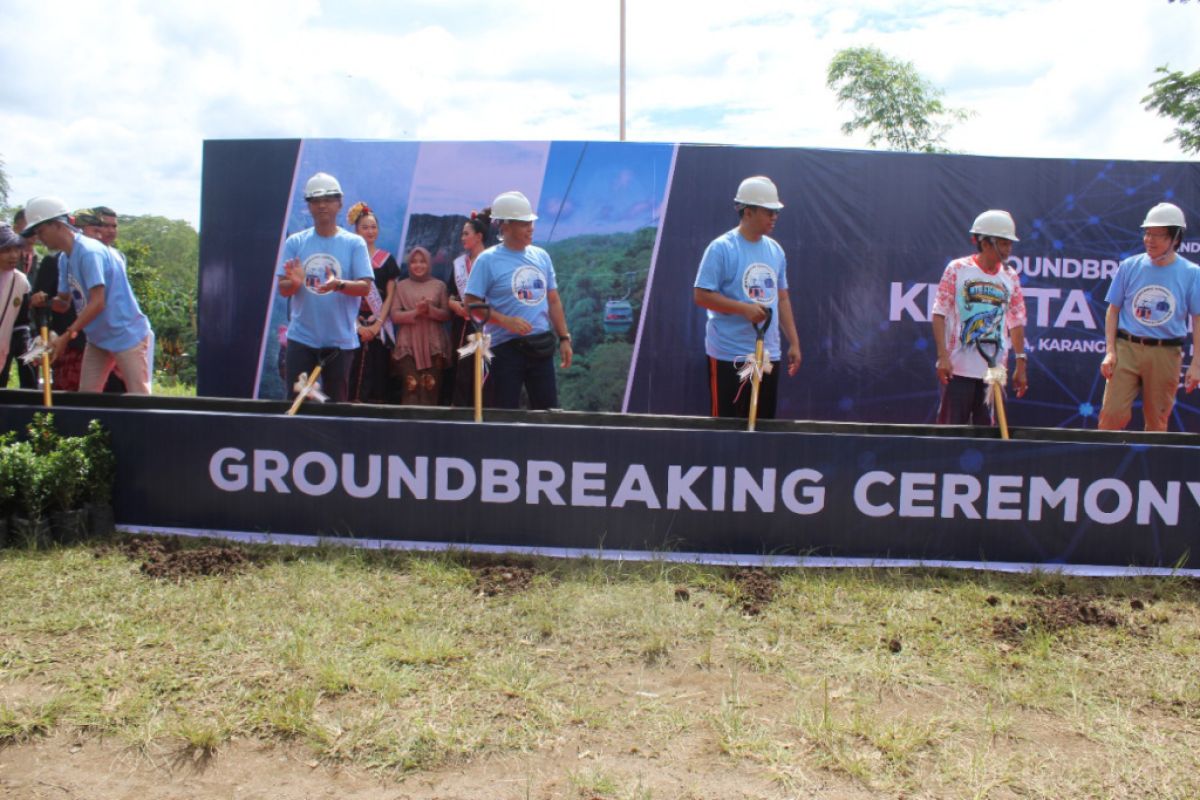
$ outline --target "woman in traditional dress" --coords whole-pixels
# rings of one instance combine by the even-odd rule
[[[467,344],[467,337],[472,331],[465,304],[461,299],[465,294],[466,284],[475,260],[484,251],[491,223],[491,208],[485,208],[480,212],[473,211],[463,226],[460,239],[464,252],[454,260],[449,306],[453,315],[451,329],[452,359],[457,359],[457,349]],[[453,406],[468,407],[473,405],[473,391],[474,373],[473,364],[468,361],[460,366],[456,364],[453,373],[453,391],[451,402]]]
[[[347,216],[356,233],[366,241],[374,276],[374,285],[362,301],[359,312],[357,331],[362,344],[356,354],[350,373],[351,386],[350,397],[353,402],[372,403],[388,402],[389,352],[395,339],[390,313],[394,300],[395,285],[400,273],[397,263],[390,253],[378,247],[379,225],[375,213],[362,201],[349,208]]]

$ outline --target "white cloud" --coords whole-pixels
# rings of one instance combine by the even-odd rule
[[[198,221],[202,140],[207,138],[316,137],[436,139],[616,139],[618,127],[618,4],[518,0],[505,4],[365,1],[348,7],[309,0],[170,4],[123,0],[86,14],[65,1],[26,5],[6,18],[6,27],[32,33],[7,39],[0,61],[8,85],[0,88],[1,149],[18,202],[35,193],[56,192],[75,205],[107,203],[126,213],[156,213]],[[863,147],[864,137],[845,138],[838,128],[847,117],[823,83],[828,61],[843,46],[873,45],[908,61],[946,93],[948,105],[973,109],[976,116],[953,130],[947,144],[963,152],[1009,156],[1180,159],[1176,144],[1164,144],[1172,125],[1142,109],[1141,100],[1158,64],[1194,70],[1200,13],[1182,4],[1016,0],[995,6],[934,0],[838,2],[767,0],[743,7],[724,0],[628,1],[628,139],[651,141],[694,141],[783,146]]]

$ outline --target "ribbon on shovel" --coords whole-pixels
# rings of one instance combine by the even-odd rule
[[[28,366],[40,360],[39,383],[42,389],[44,398],[44,406],[48,408],[52,406],[52,386],[53,380],[50,365],[50,354],[52,342],[58,339],[58,335],[49,331],[47,325],[42,325],[40,329],[41,335],[31,341],[30,346],[20,357],[21,362]]]
[[[30,365],[41,359],[42,355],[49,352],[50,344],[57,338],[57,334],[51,333],[51,342],[47,342],[40,337],[32,339],[28,349],[20,357],[21,362],[25,365]]]
[[[297,391],[297,396],[287,415],[295,415],[303,402],[308,398],[323,403],[327,401],[328,397],[320,388],[317,382],[323,366],[319,363],[314,369],[311,375],[304,373],[300,374],[293,388]]]
[[[764,363],[759,364],[754,353],[750,353],[734,361],[734,366],[738,370],[737,374],[741,384],[745,384],[753,379],[762,380],[764,376],[771,373],[774,367],[773,363],[764,359]]]
[[[482,348],[482,358],[486,364],[490,364],[494,356],[491,347],[491,335],[486,333],[470,333],[467,338],[468,343],[457,350],[460,359],[465,359],[472,356],[476,351]]]

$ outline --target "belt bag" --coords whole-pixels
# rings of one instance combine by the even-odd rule
[[[516,346],[522,354],[531,359],[543,359],[551,357],[558,350],[558,337],[552,330],[543,332],[515,339]]]

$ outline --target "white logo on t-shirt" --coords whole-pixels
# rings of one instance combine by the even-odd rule
[[[742,280],[744,293],[751,301],[764,306],[772,306],[775,302],[777,294],[777,275],[774,269],[768,265],[761,263],[753,263],[744,271]]]
[[[538,306],[546,296],[547,286],[545,274],[539,268],[528,265],[523,265],[515,270],[512,277],[512,292],[515,299],[522,304],[529,306]]]
[[[1157,285],[1149,285],[1138,290],[1135,294],[1132,301],[1132,312],[1135,318],[1142,324],[1149,327],[1161,326],[1171,320],[1174,316],[1176,303],[1174,295],[1164,287]]]
[[[316,293],[318,287],[326,283],[330,277],[341,279],[342,273],[340,263],[335,257],[327,253],[317,253],[304,260],[305,288],[311,292]]]

